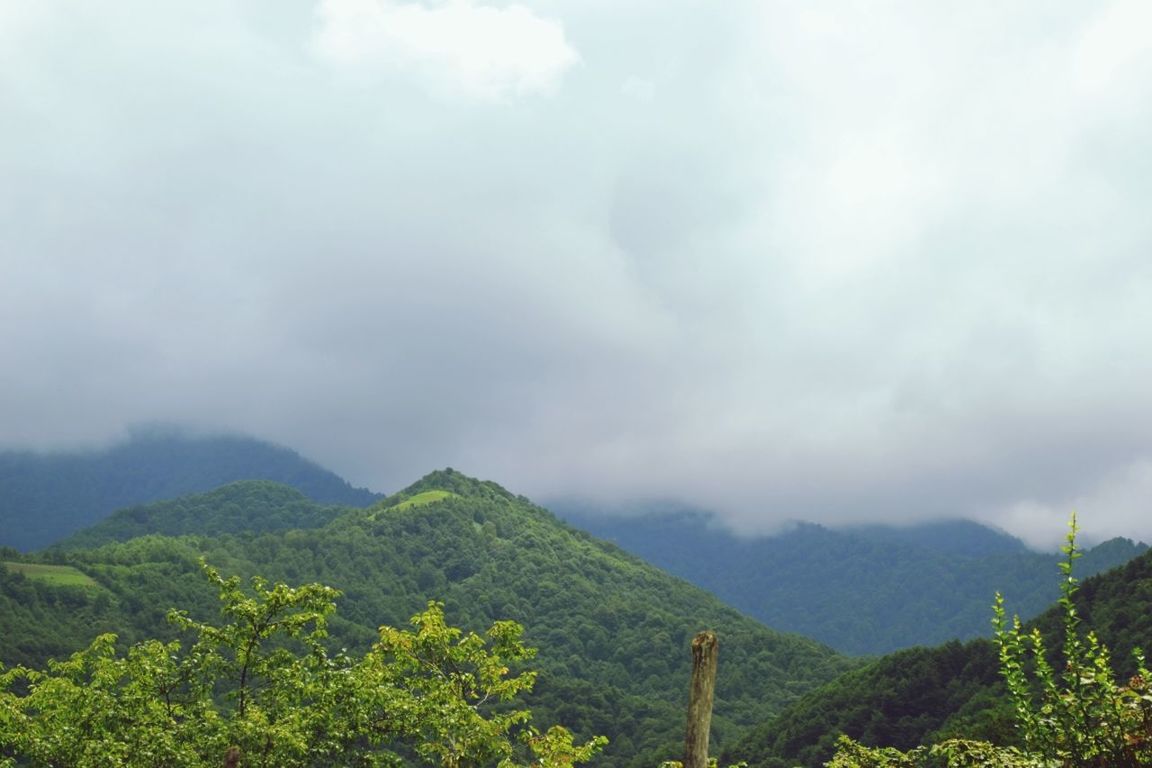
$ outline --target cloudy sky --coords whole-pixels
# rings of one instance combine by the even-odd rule
[[[51,448],[109,441],[131,424],[160,421],[246,432],[291,446],[361,485],[390,491],[447,464],[537,498],[579,494],[610,500],[669,496],[715,509],[744,531],[798,518],[828,523],[963,516],[992,522],[1041,544],[1058,540],[1074,507],[1088,535],[1152,538],[1152,45],[1152,6],[1146,2],[808,2],[804,0],[204,0],[194,3],[4,0],[0,23],[0,445]]]

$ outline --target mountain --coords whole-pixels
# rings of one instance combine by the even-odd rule
[[[711,514],[686,508],[657,509],[627,516],[603,514],[585,505],[563,503],[551,505],[569,523],[615,543],[659,567],[707,589],[737,609],[776,628],[809,636],[847,654],[877,654],[910,647],[989,635],[988,608],[997,590],[1009,596],[1008,609],[1025,617],[1037,615],[1058,597],[1058,584],[1052,577],[1059,555],[1029,551],[1019,539],[969,521],[943,521],[904,527],[873,525],[838,530],[806,523],[774,536],[740,537],[721,526]],[[1115,538],[1088,551],[1078,565],[1080,574],[1090,575],[1124,563],[1147,549],[1146,545]]]
[[[251,438],[237,435],[194,436],[173,431],[138,432],[131,439],[101,450],[68,453],[0,452],[0,545],[25,550],[40,548],[107,517],[115,510],[211,489],[236,480],[263,479],[290,485],[317,502],[350,506],[369,506],[381,496],[352,486],[338,476],[289,449]]]
[[[753,729],[741,742],[723,750],[721,765],[744,761],[752,768],[790,768],[794,766],[820,766],[831,757],[838,734],[843,733],[870,746],[889,746],[904,750],[945,737],[977,738],[1008,745],[1014,742],[1013,716],[1000,675],[994,642],[982,638],[963,644],[954,641],[935,648],[909,649],[885,656],[812,692],[774,718]],[[1125,565],[1085,581],[1076,596],[1077,611],[1085,627],[1093,629],[1112,652],[1113,665],[1123,680],[1133,673],[1132,649],[1152,647],[1152,552],[1146,552]],[[1048,648],[1060,648],[1062,629],[1059,606],[1046,611],[1031,623],[1042,631]],[[1054,567],[1049,578],[1056,583],[1060,576]]]
[[[846,533],[878,542],[898,543],[951,555],[967,557],[985,557],[995,555],[1019,555],[1031,552],[1023,541],[1002,531],[968,520],[942,520],[902,526],[876,524],[852,526],[842,530]]]
[[[523,623],[526,642],[541,649],[533,665],[541,675],[528,703],[541,720],[568,724],[581,736],[604,734],[612,738],[602,765],[649,767],[680,752],[690,665],[689,641],[700,629],[714,629],[720,637],[720,662],[713,735],[717,747],[734,743],[742,733],[857,663],[811,640],[774,631],[722,604],[713,596],[557,520],[551,513],[497,486],[444,469],[367,509],[349,509],[325,522],[302,506],[294,513],[305,526],[284,530],[239,530],[240,526],[265,527],[261,514],[246,514],[243,509],[271,507],[290,494],[270,484],[239,484],[172,504],[152,505],[132,514],[136,533],[155,527],[187,535],[146,534],[120,542],[123,519],[90,533],[91,548],[56,548],[38,558],[7,551],[10,564],[0,570],[0,662],[41,663],[47,652],[58,655],[85,644],[95,633],[115,629],[127,641],[165,633],[164,610],[178,605],[207,620],[217,605],[206,581],[196,574],[201,556],[223,572],[292,583],[321,582],[344,591],[331,630],[334,647],[365,649],[381,624],[401,625],[431,599],[444,601],[449,621],[477,631],[499,618]],[[60,586],[28,569],[31,559],[49,560],[57,578],[92,579],[91,586]],[[216,519],[225,531],[202,536],[199,526]]]
[[[292,487],[264,480],[240,480],[203,494],[195,494],[120,510],[95,525],[70,536],[53,547],[61,549],[84,549],[122,541],[153,533],[168,536],[193,535],[207,536],[243,532],[256,533],[321,527],[347,511],[347,507],[319,504]]]

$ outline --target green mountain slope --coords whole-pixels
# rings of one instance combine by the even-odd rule
[[[450,621],[476,630],[502,617],[523,623],[527,643],[539,647],[540,680],[530,702],[543,720],[565,722],[582,735],[601,733],[612,738],[604,764],[646,766],[679,754],[690,663],[689,640],[701,628],[717,630],[721,644],[714,738],[717,744],[731,743],[746,730],[854,664],[813,641],[772,631],[726,606],[706,592],[661,572],[611,545],[562,524],[548,512],[492,483],[476,481],[449,470],[438,472],[367,510],[351,510],[320,528],[173,537],[149,535],[92,549],[54,550],[50,555],[94,578],[97,588],[61,589],[9,572],[0,577],[0,661],[27,660],[39,649],[21,638],[35,637],[59,654],[62,634],[74,633],[73,648],[100,629],[113,625],[130,639],[163,631],[163,610],[174,605],[209,615],[216,599],[195,572],[201,555],[223,571],[296,583],[319,581],[343,590],[338,619],[331,625],[335,644],[363,649],[381,624],[400,624],[433,598],[445,601]],[[45,625],[57,629],[57,640],[45,640]],[[184,508],[203,509],[204,497]]]
[[[318,504],[294,488],[265,480],[244,480],[235,482],[203,494],[195,494],[120,510],[106,519],[63,540],[55,546],[62,549],[90,548],[154,533],[169,536],[194,534],[204,536],[244,532],[254,533],[320,527],[350,510],[346,507]]]
[[[736,745],[725,749],[722,761],[747,761],[752,768],[782,768],[794,766],[819,766],[831,757],[836,736],[842,732],[868,745],[906,749],[947,736],[981,738],[1004,744],[1013,742],[1012,717],[999,676],[995,645],[987,639],[962,644],[953,642],[939,647],[910,649],[886,656],[809,694],[775,718],[762,724]],[[1113,652],[1113,663],[1124,678],[1134,670],[1130,654],[1134,647],[1152,648],[1152,553],[1146,553],[1121,567],[1085,581],[1077,596],[1078,611],[1086,626],[1093,628]],[[1049,648],[1059,648],[1061,632],[1058,608],[1051,608],[1032,622],[1044,632]],[[1056,582],[1059,574],[1053,567],[1050,578]]]
[[[659,567],[711,591],[732,606],[779,629],[809,636],[848,654],[873,654],[989,635],[988,604],[996,590],[1007,594],[1009,610],[1026,617],[1036,616],[1058,597],[1058,582],[1052,578],[1059,555],[1029,551],[1018,539],[969,521],[944,521],[900,528],[875,525],[849,529],[831,529],[807,523],[773,536],[739,537],[718,524],[710,515],[695,510],[655,511],[627,517],[598,515],[583,507],[561,505],[557,512],[570,523],[611,541]],[[1127,539],[1115,539],[1088,551],[1078,565],[1078,572],[1087,576],[1120,565],[1148,549]]]
[[[109,516],[114,510],[210,490],[237,480],[262,479],[290,485],[317,502],[365,507],[379,499],[379,495],[350,486],[347,482],[291,450],[251,438],[234,435],[199,437],[170,432],[139,433],[128,441],[99,451],[64,453],[0,452],[0,545],[26,550],[44,547]]]

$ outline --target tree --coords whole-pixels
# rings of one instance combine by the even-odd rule
[[[124,766],[128,768],[195,768],[226,765],[282,767],[398,765],[415,757],[446,768],[527,763],[544,768],[588,761],[606,741],[599,737],[579,746],[568,731],[557,726],[541,732],[529,726],[530,712],[513,706],[513,697],[532,688],[534,672],[511,673],[510,665],[532,658],[534,651],[522,645],[520,625],[497,621],[483,636],[446,625],[442,604],[432,602],[412,619],[413,630],[381,627],[378,642],[360,659],[326,649],[327,623],[339,592],[317,583],[294,588],[253,578],[249,595],[235,577],[226,579],[205,564],[202,571],[218,589],[224,621],[218,625],[194,620],[175,610],[169,620],[194,637],[192,643],[145,641],[118,655],[115,635],[101,635],[87,648],[42,670],[0,668],[0,766]]]

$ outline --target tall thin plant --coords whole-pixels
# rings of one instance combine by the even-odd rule
[[[1142,651],[1134,650],[1138,671],[1124,686],[1115,680],[1108,649],[1092,631],[1084,631],[1075,600],[1079,584],[1072,571],[1080,553],[1076,547],[1077,522],[1073,514],[1063,552],[1060,607],[1063,633],[1059,656],[1049,651],[1038,628],[1026,631],[1018,617],[1007,618],[1002,595],[996,594],[993,619],[1002,675],[1010,694],[1023,749],[961,739],[953,739],[903,752],[895,749],[867,747],[842,736],[829,768],[1073,768],[1152,768],[1152,680]]]
[[[1139,671],[1125,687],[1116,682],[1108,649],[1091,630],[1084,632],[1075,599],[1080,584],[1073,574],[1075,561],[1082,555],[1076,546],[1077,520],[1072,514],[1060,564],[1061,592],[1058,604],[1061,611],[1063,639],[1058,670],[1049,659],[1053,658],[1038,628],[1026,631],[1017,615],[1008,623],[1002,595],[997,592],[994,608],[994,623],[1001,671],[1013,703],[1017,726],[1027,752],[1054,764],[1065,766],[1113,766],[1121,768],[1152,765],[1152,741],[1149,730],[1152,702],[1147,686],[1148,674],[1141,650],[1135,651]]]

